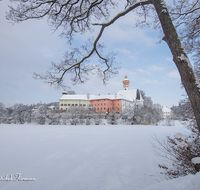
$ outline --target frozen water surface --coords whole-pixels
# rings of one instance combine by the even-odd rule
[[[112,125],[97,126],[93,125],[87,126],[84,125],[78,126],[23,125],[8,125],[0,124],[0,143],[1,147],[0,166],[0,177],[11,176],[13,178],[16,173],[20,173],[22,178],[35,178],[35,181],[0,181],[0,190],[11,190],[15,189],[26,190],[93,190],[127,190],[142,189],[162,181],[158,174],[159,170],[156,163],[160,163],[163,159],[156,156],[153,152],[151,143],[154,135],[163,140],[168,135],[183,132],[187,129],[180,125],[171,127],[165,126],[151,126],[133,125],[135,126],[122,125],[110,126]]]

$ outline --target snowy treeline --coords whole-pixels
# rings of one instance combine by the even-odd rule
[[[48,111],[50,111],[51,106],[57,107],[58,105],[58,103],[45,104],[40,103],[35,105],[30,105],[16,104],[10,107],[6,108],[4,104],[1,101],[0,104],[0,123],[11,124],[11,123],[15,124],[34,123],[42,124],[42,117],[45,122],[47,115]]]
[[[88,125],[93,124],[97,125],[104,124],[129,124],[127,125],[134,124],[151,124],[156,125],[162,118],[162,113],[161,106],[155,106],[152,101],[150,97],[147,97],[143,91],[141,91],[144,101],[144,107],[139,107],[135,106],[134,108],[129,108],[129,107],[120,114],[116,114],[113,110],[111,113],[97,113],[92,109],[84,110],[86,109],[69,109],[65,111],[58,110],[58,103],[57,103],[30,105],[16,104],[12,107],[6,108],[3,103],[0,103],[0,123],[11,124],[11,123],[15,124],[34,123],[44,125],[42,124],[57,125]],[[54,106],[55,110],[51,108]]]

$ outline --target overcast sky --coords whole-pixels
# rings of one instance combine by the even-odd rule
[[[96,76],[90,76],[90,80],[86,84],[72,86],[66,76],[66,84],[71,85],[71,89],[78,94],[84,94],[88,93],[93,94],[114,94],[123,89],[122,82],[126,73],[130,82],[130,89],[138,88],[145,91],[146,95],[151,97],[154,103],[158,103],[170,107],[177,104],[182,97],[184,90],[180,88],[180,78],[175,65],[172,60],[172,56],[166,43],[164,42],[159,43],[159,32],[151,28],[134,28],[133,21],[134,14],[131,13],[122,18],[109,28],[105,30],[101,42],[106,45],[105,53],[111,51],[117,52],[116,60],[121,63],[121,68],[118,75],[111,79],[105,87],[102,81]],[[64,52],[70,49],[65,39],[59,37],[60,31],[53,33],[45,19],[39,20],[34,20],[26,21],[22,23],[13,25],[5,19],[5,12],[8,11],[7,5],[9,4],[9,0],[2,0],[0,3],[0,21],[1,25],[0,34],[0,102],[2,102],[7,106],[11,106],[16,103],[28,104],[42,102],[46,103],[59,101],[61,96],[62,90],[57,90],[41,81],[33,79],[33,72],[41,73],[46,71],[50,65],[52,61],[59,62],[63,57]],[[84,43],[91,34],[78,37],[79,44]],[[92,61],[98,61],[98,59]]]

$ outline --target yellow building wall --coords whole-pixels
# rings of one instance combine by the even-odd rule
[[[87,109],[89,108],[91,104],[90,100],[60,100],[59,105],[59,110],[68,110],[70,108],[78,108]]]

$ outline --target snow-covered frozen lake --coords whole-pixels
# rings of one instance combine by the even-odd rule
[[[114,190],[139,190],[162,181],[159,175],[159,170],[156,164],[163,161],[161,157],[157,157],[154,153],[152,148],[153,136],[155,135],[160,139],[164,139],[167,135],[187,131],[184,127],[180,125],[171,127],[165,126],[147,126],[137,125],[133,126],[123,125],[110,126],[112,125],[97,126],[93,125],[87,126],[83,125],[79,126],[51,126],[47,125],[43,126],[39,125],[10,125],[0,124],[0,144],[1,148],[0,165],[0,177],[11,176],[12,181],[0,181],[0,190],[11,190],[15,189],[26,190]],[[35,178],[35,181],[14,181],[14,175],[19,172],[22,178]]]

